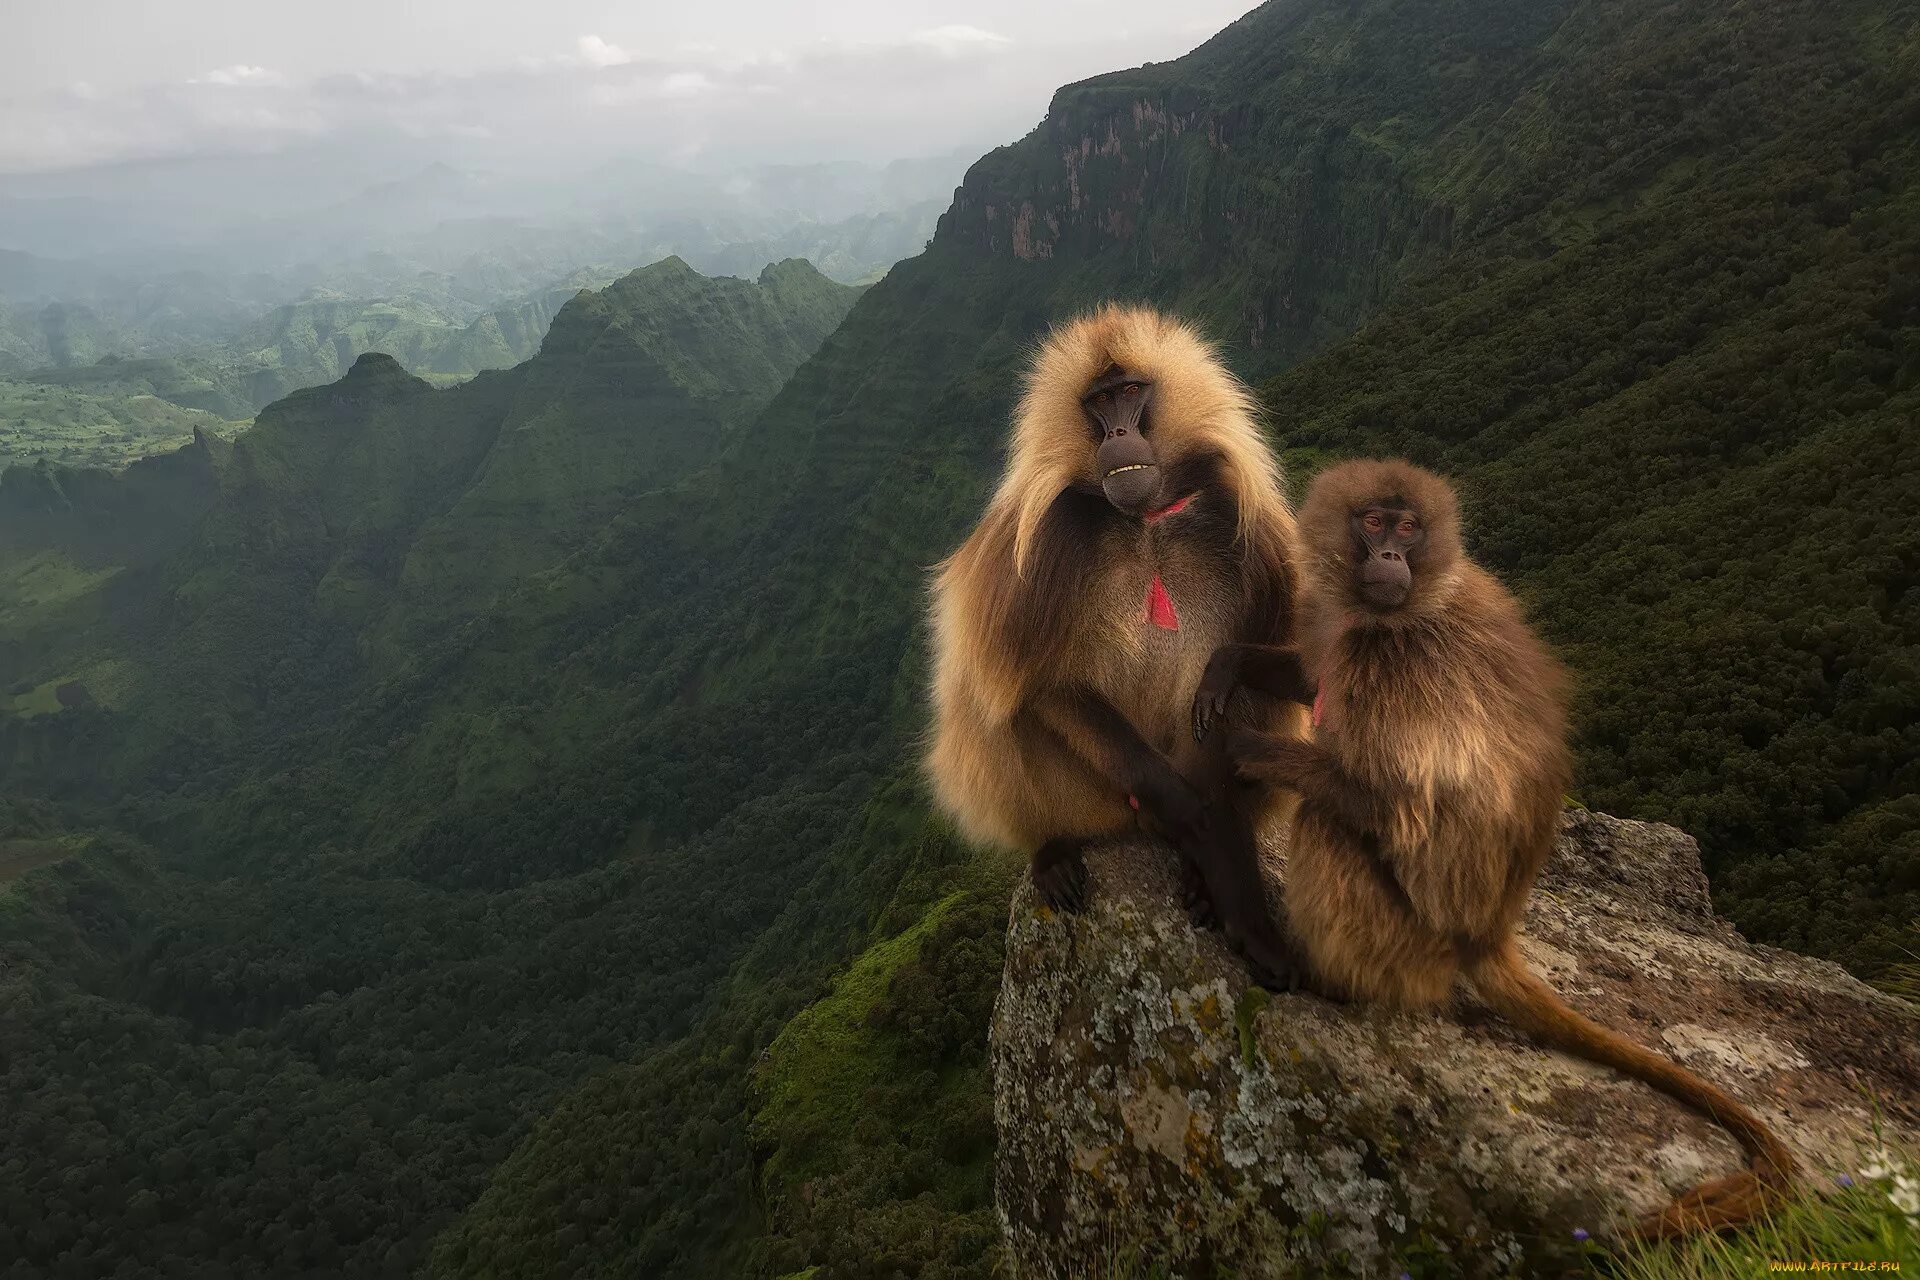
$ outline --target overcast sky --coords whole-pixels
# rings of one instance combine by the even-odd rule
[[[265,151],[359,138],[409,139],[506,166],[617,152],[694,163],[797,159],[885,159],[1013,139],[1038,120],[1054,87],[1089,75],[1180,55],[1238,16],[1252,0],[1025,0],[848,0],[830,5],[741,0],[619,5],[597,0],[332,0],[291,6],[262,0],[0,0],[0,175],[135,159]]]

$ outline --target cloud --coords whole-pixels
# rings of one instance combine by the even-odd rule
[[[608,67],[628,64],[634,60],[623,48],[603,40],[599,35],[580,36],[577,41],[577,55],[580,62],[593,67]]]
[[[966,24],[948,24],[912,33],[906,39],[906,43],[934,49],[944,53],[953,54],[1012,43],[1007,37]]]
[[[533,168],[627,155],[728,164],[827,158],[876,159],[928,154],[1015,137],[1037,122],[1055,88],[1071,80],[1178,51],[1146,38],[1105,33],[1056,44],[1014,39],[976,25],[946,23],[885,40],[815,40],[768,48],[673,43],[648,53],[597,33],[578,36],[570,48],[471,73],[351,71],[298,80],[264,66],[242,63],[211,70],[188,81],[133,89],[65,90],[8,98],[0,87],[0,175],[126,160],[272,151],[324,139],[350,146],[397,137],[443,143],[464,164]]]
[[[672,72],[661,81],[661,94],[668,97],[691,97],[712,91],[716,86],[703,71],[695,70]]]
[[[230,87],[271,87],[285,85],[286,79],[277,72],[257,65],[236,64],[231,66],[210,71],[189,81],[190,84],[205,84]]]

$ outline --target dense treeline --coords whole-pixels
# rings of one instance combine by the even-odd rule
[[[1671,821],[1700,837],[1721,907],[1754,936],[1841,959],[1869,977],[1911,954],[1920,907],[1920,635],[1920,463],[1913,427],[1920,411],[1920,97],[1856,65],[1815,104],[1711,168],[1675,164],[1641,200],[1587,230],[1571,226],[1562,201],[1467,253],[1349,341],[1262,388],[1279,439],[1319,452],[1403,452],[1462,477],[1475,550],[1521,590],[1578,675],[1579,795],[1596,808]],[[1751,109],[1764,117],[1771,78],[1788,79],[1823,51],[1755,19],[1739,35],[1764,46],[1771,74],[1753,85]],[[1641,110],[1674,97],[1640,91]],[[1517,251],[1547,241],[1549,257]]]
[[[997,986],[1008,865],[975,862],[943,826],[927,817],[916,784],[899,775],[872,786],[867,804],[740,963],[717,996],[715,1013],[688,1036],[629,1065],[594,1076],[559,1102],[495,1174],[486,1192],[436,1244],[431,1269],[436,1276],[490,1274],[498,1270],[619,1276],[782,1274],[827,1228],[808,1208],[777,1226],[766,1219],[803,1180],[820,1191],[813,1203],[852,1244],[873,1246],[899,1269],[916,1271],[929,1260],[975,1275],[990,1243],[984,1055],[987,1007]],[[796,1049],[781,1036],[808,1003],[834,997],[833,971],[862,938],[908,936],[907,954],[855,965],[881,980],[825,1015],[824,1050]],[[854,1105],[867,1114],[860,1131],[836,1143],[836,1126],[823,1123],[822,1103],[841,1115],[846,1101],[831,1085],[852,1075],[871,1081]],[[770,1077],[783,1073],[823,1087],[749,1133],[750,1116],[766,1112]],[[833,1169],[831,1187],[809,1177],[771,1186],[756,1167],[784,1146],[807,1169]],[[946,1017],[936,1016],[927,1001],[957,997]],[[917,1223],[907,1237],[890,1239],[888,1223]],[[944,1153],[965,1152],[959,1168],[948,1165]],[[945,1147],[927,1140],[931,1133],[953,1137]]]
[[[10,779],[61,795],[66,809],[21,800],[8,820],[38,840],[79,824],[73,856],[0,897],[0,998],[8,1018],[0,1254],[18,1274],[406,1274],[561,1092],[682,1034],[743,950],[792,899],[874,787],[870,748],[825,749],[807,719],[828,693],[804,687],[733,728],[672,704],[689,679],[688,637],[643,607],[658,588],[695,619],[727,606],[727,584],[632,522],[607,528],[593,506],[620,471],[605,457],[590,488],[538,528],[499,514],[550,505],[544,481],[496,448],[498,431],[537,414],[550,437],[619,431],[639,484],[671,483],[678,442],[737,425],[832,326],[853,295],[806,270],[776,267],[760,283],[705,281],[670,263],[583,304],[550,362],[439,394],[373,357],[342,381],[275,405],[236,451],[187,546],[126,574],[108,638],[49,611],[15,633],[25,656],[102,695],[62,715],[0,716]],[[400,585],[410,566],[499,538],[524,557],[533,532],[555,547],[559,570],[494,555],[433,577],[430,592]],[[44,507],[16,511],[7,535],[71,557]],[[138,551],[135,536],[87,548],[96,565]],[[663,417],[655,451],[642,450],[647,411]],[[152,845],[98,827],[109,821],[142,830]],[[612,565],[631,565],[636,581],[606,586]],[[757,804],[729,812],[757,782]]]

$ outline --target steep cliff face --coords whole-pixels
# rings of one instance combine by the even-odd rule
[[[1214,934],[1196,935],[1179,908],[1168,850],[1130,843],[1094,855],[1095,906],[1080,920],[1048,914],[1024,887],[1016,896],[992,1038],[999,1153],[996,1193],[1010,1252],[1023,1276],[1085,1275],[1119,1252],[1245,1276],[1311,1274],[1551,1274],[1578,1262],[1577,1230],[1602,1238],[1691,1185],[1736,1168],[1743,1158],[1724,1132],[1635,1081],[1542,1048],[1469,1001],[1447,1018],[1391,1014],[1302,995],[1266,997]],[[1806,1162],[1814,1188],[1861,1168],[1882,1138],[1910,1143],[1920,1132],[1920,1015],[1825,963],[1750,945],[1712,913],[1695,843],[1675,829],[1571,811],[1525,927],[1527,957],[1580,1010],[1672,1056],[1753,1104]]]
[[[1561,3],[1479,5],[1469,19],[1423,21],[1384,3],[1333,8],[1312,4],[1266,4],[1180,61],[1101,76],[1060,90],[1035,133],[984,158],[969,172],[940,228],[940,245],[990,259],[1056,264],[1067,279],[1102,261],[1108,291],[1174,299],[1227,343],[1245,370],[1275,370],[1351,332],[1402,283],[1453,248],[1456,220],[1486,203],[1487,196],[1459,178],[1453,154],[1472,150],[1488,105],[1555,60],[1540,43],[1573,6]],[[1441,75],[1408,75],[1406,57],[1415,44]]]

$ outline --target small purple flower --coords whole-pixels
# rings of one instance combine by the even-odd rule
[[[1577,1242],[1586,1242],[1590,1237],[1589,1232],[1583,1228],[1575,1228],[1572,1233],[1573,1239]]]
[[[1412,1280],[1410,1273],[1404,1272],[1400,1274],[1399,1280]]]
[[[1844,1188],[1851,1188],[1854,1184],[1851,1175],[1841,1174],[1836,1179],[1837,1184]]]

